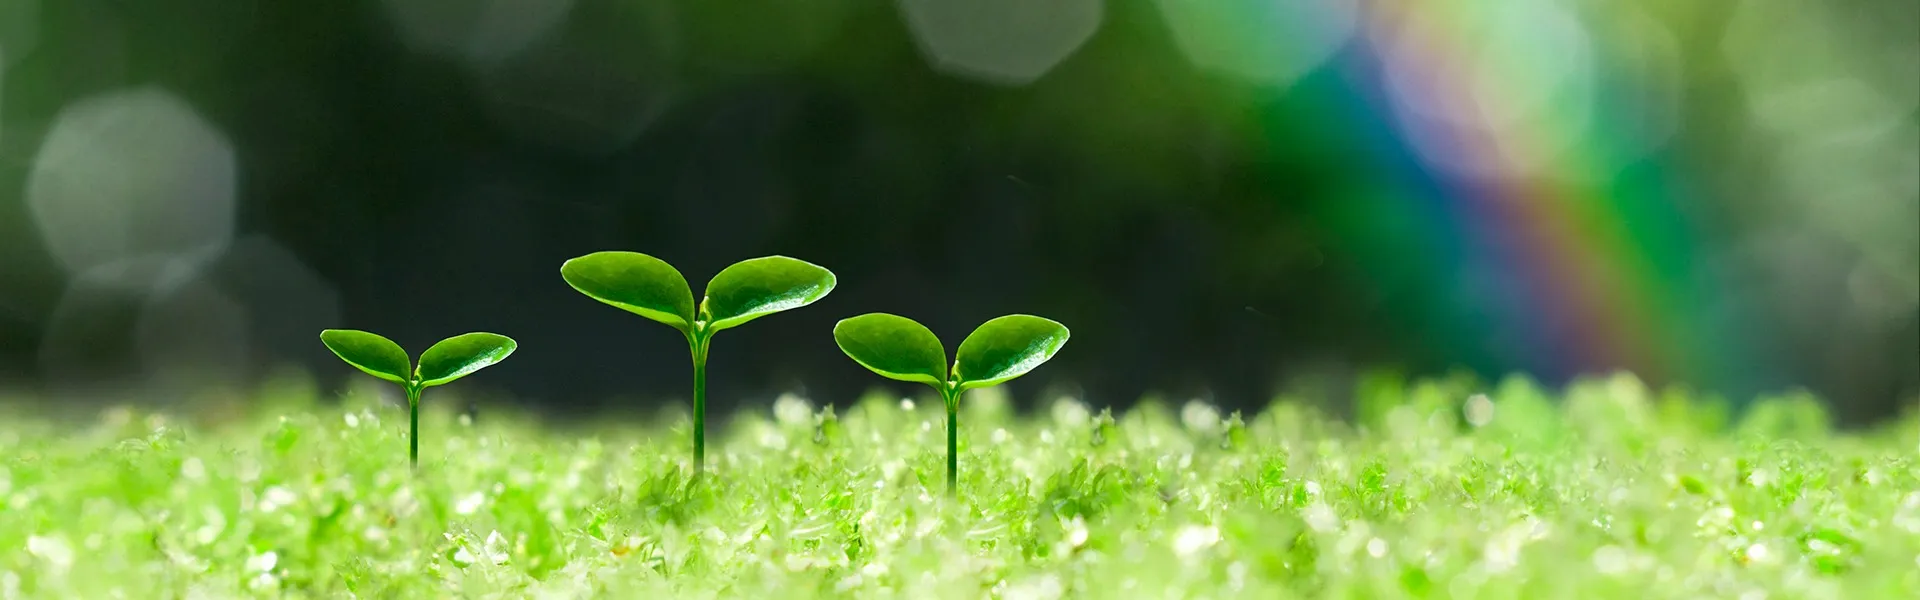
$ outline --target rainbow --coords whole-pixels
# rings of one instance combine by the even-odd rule
[[[1734,299],[1722,298],[1706,264],[1697,215],[1687,214],[1686,185],[1663,142],[1671,135],[1678,90],[1671,78],[1671,41],[1652,20],[1623,6],[1603,6],[1609,15],[1576,17],[1560,2],[1379,2],[1358,11],[1346,48],[1289,88],[1288,94],[1318,94],[1314,106],[1336,107],[1344,137],[1361,149],[1352,190],[1321,201],[1315,215],[1375,277],[1402,325],[1443,345],[1461,366],[1489,373],[1524,372],[1549,380],[1625,369],[1653,382],[1680,382],[1739,394],[1780,385],[1783,374],[1769,366],[1758,328],[1742,326]],[[1275,120],[1298,120],[1300,114],[1271,114]]]

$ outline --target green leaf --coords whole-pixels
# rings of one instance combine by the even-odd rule
[[[563,264],[561,271],[563,278],[573,288],[592,298],[687,332],[695,318],[693,296],[687,281],[676,269],[664,261],[645,254],[621,251],[603,251],[572,259]]]
[[[920,382],[939,387],[945,385],[946,358],[943,347],[935,334],[922,325],[908,318],[884,313],[871,313],[842,320],[837,323],[833,331],[836,342],[844,353],[863,366],[885,377],[898,380]]]
[[[957,352],[954,371],[962,390],[992,386],[1019,377],[1050,359],[1069,339],[1069,330],[1058,322],[1032,315],[1009,315],[990,320],[979,327],[962,342]]]
[[[402,348],[387,338],[369,332],[354,330],[326,330],[321,333],[321,340],[332,352],[349,364],[370,375],[397,383],[406,384],[410,382],[412,369],[410,358]]]
[[[446,384],[504,360],[517,349],[517,343],[512,339],[492,333],[477,332],[456,336],[437,343],[422,354],[416,376],[422,388]]]
[[[702,307],[713,331],[735,327],[762,316],[808,305],[827,295],[836,285],[836,276],[826,269],[804,261],[783,256],[770,256],[742,261],[725,268],[709,282]]]

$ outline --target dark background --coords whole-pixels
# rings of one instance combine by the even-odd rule
[[[672,330],[580,297],[557,276],[562,260],[605,248],[648,252],[679,267],[696,289],[731,261],[774,253],[832,268],[841,284],[821,303],[721,334],[711,353],[714,409],[761,405],[785,390],[840,403],[883,381],[840,355],[828,332],[838,318],[879,310],[922,320],[952,347],[978,322],[1014,311],[1048,316],[1071,326],[1074,339],[1054,361],[1009,388],[1024,403],[1048,391],[1121,406],[1153,391],[1238,407],[1262,406],[1286,381],[1342,379],[1376,366],[1417,374],[1521,372],[1548,382],[1621,368],[1736,399],[1806,385],[1855,422],[1892,415],[1920,391],[1920,157],[1915,157],[1917,10],[1903,2],[1674,8],[1655,2],[1570,3],[1592,63],[1587,93],[1662,109],[1600,114],[1561,157],[1591,155],[1635,115],[1664,114],[1671,123],[1640,152],[1599,161],[1541,158],[1539,170],[1473,174],[1422,148],[1396,122],[1385,76],[1414,61],[1382,50],[1418,37],[1387,25],[1423,22],[1468,46],[1486,35],[1445,25],[1473,18],[1364,2],[1357,27],[1281,18],[1236,39],[1227,24],[1187,33],[1228,44],[1228,58],[1276,53],[1251,69],[1208,64],[1156,2],[981,3],[971,12],[924,2],[365,1],[361,2],[0,0],[0,383],[65,403],[113,389],[158,400],[208,382],[250,381],[285,360],[317,370],[330,387],[349,374],[314,337],[325,326],[376,330],[416,353],[439,338],[475,329],[505,333],[523,344],[512,360],[461,385],[564,411],[683,399],[690,384],[685,342]],[[1461,56],[1466,71],[1431,74],[1445,87],[1477,72],[1507,99],[1563,81],[1564,65],[1527,65],[1524,43]],[[1496,189],[1532,189],[1537,202],[1591,202],[1620,211],[1544,208],[1533,219],[1430,207],[1498,206]],[[1633,310],[1612,304],[1642,300],[1608,264],[1647,263],[1657,300]],[[1492,137],[1516,140],[1564,122],[1551,100],[1531,124]],[[1515,27],[1547,46],[1564,43],[1525,22]],[[1604,351],[1623,338],[1640,351]]]

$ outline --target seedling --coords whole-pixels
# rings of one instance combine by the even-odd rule
[[[770,256],[740,261],[718,272],[707,285],[703,298],[696,307],[688,281],[674,267],[656,257],[634,252],[606,251],[575,258],[564,263],[560,272],[569,285],[589,297],[675,328],[687,338],[692,356],[694,380],[694,466],[696,473],[704,469],[705,371],[710,341],[714,334],[773,313],[806,306],[826,296],[836,285],[836,276],[823,267],[785,256]]]
[[[321,341],[334,353],[347,363],[372,376],[402,385],[409,405],[409,467],[417,467],[418,448],[419,402],[425,388],[447,384],[504,360],[517,349],[517,343],[512,339],[496,334],[480,332],[463,334],[436,343],[422,354],[416,367],[401,346],[386,338],[369,332],[354,330],[326,330],[321,333]]]
[[[836,341],[845,354],[866,368],[891,379],[929,384],[941,393],[947,412],[947,488],[950,495],[955,492],[957,475],[957,399],[969,389],[990,387],[1017,378],[1050,359],[1069,339],[1069,329],[1057,322],[1032,315],[1009,315],[990,320],[978,327],[960,345],[950,368],[941,341],[928,328],[908,318],[885,313],[871,313],[839,321],[833,330]]]

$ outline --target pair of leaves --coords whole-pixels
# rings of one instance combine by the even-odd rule
[[[947,365],[944,349],[938,337],[923,325],[911,319],[887,313],[872,313],[839,321],[834,330],[835,341],[847,355],[866,368],[891,379],[924,383],[955,394],[968,389],[988,387],[1017,378],[1050,359],[1067,342],[1070,332],[1059,322],[1031,315],[1009,315],[989,320],[974,331],[960,344],[951,367]]]
[[[372,376],[404,385],[422,388],[444,385],[504,360],[517,349],[517,343],[512,339],[492,333],[468,333],[436,343],[421,355],[418,365],[414,365],[406,352],[394,342],[377,334],[355,330],[326,330],[321,333],[322,342],[345,362]]]
[[[689,283],[677,269],[657,258],[636,252],[602,251],[570,260],[562,265],[562,276],[570,286],[591,298],[673,327],[693,336],[700,328],[708,333],[735,327],[768,314],[805,306],[825,297],[836,286],[836,275],[817,265],[784,256],[771,256],[746,260],[727,267],[713,277],[706,287],[704,298],[696,307]]]

